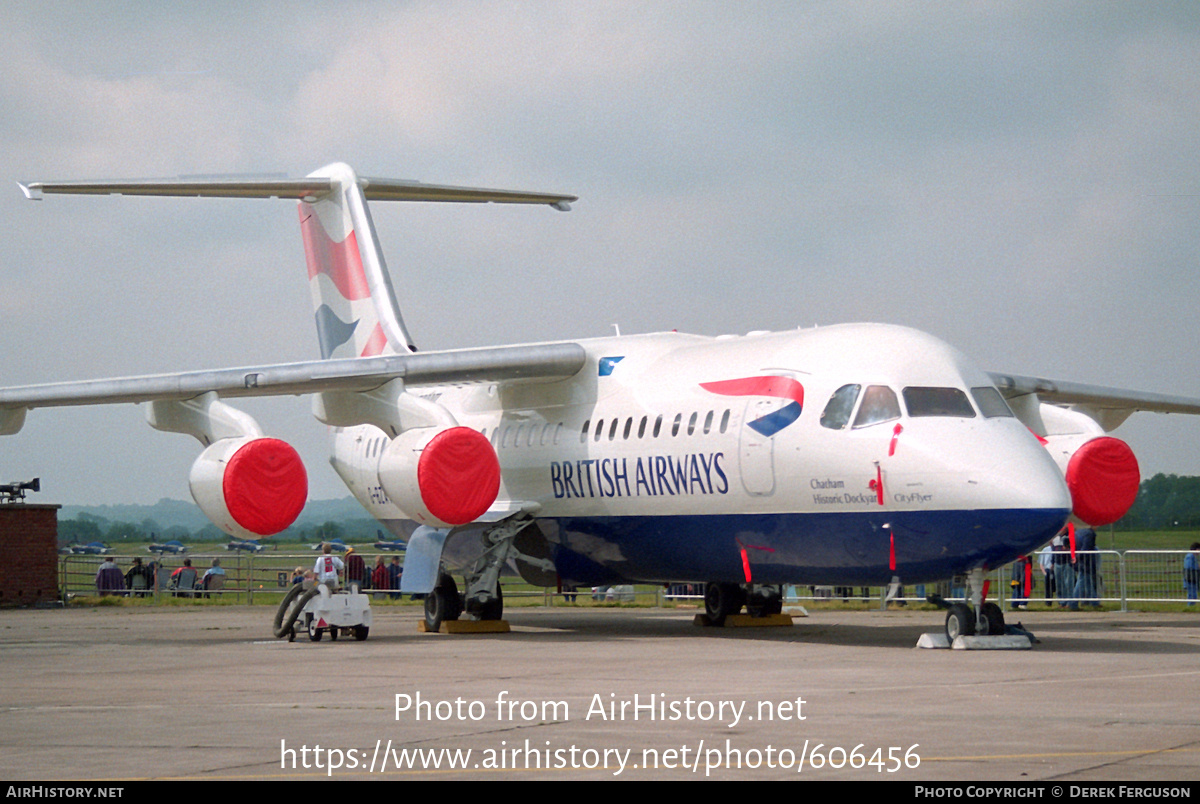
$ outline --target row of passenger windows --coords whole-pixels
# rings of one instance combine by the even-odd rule
[[[698,433],[708,436],[714,429],[721,434],[727,433],[732,411],[726,409],[717,423],[715,411],[708,411],[701,424],[700,412],[692,412],[685,425],[682,413],[676,415],[668,427],[662,414],[657,416],[652,425],[648,416],[642,416],[638,421],[633,417],[605,419],[588,420],[583,423],[579,436],[580,443],[585,443],[590,438],[597,442],[603,439],[614,441],[619,435],[624,441],[634,437],[640,439],[666,437],[667,430],[672,438],[684,431],[689,437]],[[558,423],[503,425],[492,430],[489,441],[498,448],[559,444],[564,430],[564,423]],[[487,437],[487,428],[480,431]]]
[[[494,447],[500,448],[557,445],[561,442],[565,428],[562,422],[554,424],[548,422],[541,424],[510,424],[497,427],[491,431],[490,441]],[[626,441],[633,436],[635,418],[597,419],[593,430],[590,420],[585,421],[580,432],[580,443],[586,442],[590,435],[595,442],[607,437],[609,441],[616,440],[618,431]],[[701,425],[698,412],[692,412],[685,426],[682,414],[676,414],[669,428],[670,437],[676,437],[684,430],[689,437],[698,431],[707,436],[714,429],[715,411],[708,411]],[[649,416],[642,416],[637,424],[636,437],[640,439],[647,437],[647,428],[651,429],[648,437],[657,438],[664,434],[665,417],[659,414],[650,428]],[[364,447],[365,456],[370,458],[378,456],[387,442],[387,438],[376,438],[369,441]],[[722,434],[727,432],[732,412],[726,408],[715,428]],[[481,433],[488,437],[487,428],[482,428]]]
[[[820,418],[820,425],[830,429],[844,429],[857,408],[852,427],[859,428],[898,419],[902,414],[898,396],[889,386],[848,384],[834,391]],[[964,391],[953,387],[910,387],[903,388],[904,405],[910,417],[940,417],[975,418],[976,412]],[[490,441],[497,448],[559,445],[566,427],[563,422],[548,423],[504,425],[491,430]],[[708,411],[701,422],[699,412],[693,412],[684,424],[683,413],[676,414],[669,426],[669,437],[678,437],[683,430],[689,437],[699,432],[707,436],[715,429],[722,434],[727,433],[732,411],[725,409],[716,423],[716,411]],[[617,418],[583,422],[579,436],[580,444],[587,441],[616,440],[619,432],[624,441],[634,437],[634,417]],[[984,418],[1013,417],[1013,413],[997,390],[990,386],[971,388],[971,395]],[[651,425],[648,415],[637,420],[636,439],[664,437],[666,419],[660,413]],[[375,439],[366,446],[367,457],[378,456],[386,439]],[[487,427],[480,431],[487,437]]]
[[[845,428],[861,396],[852,427],[859,428],[900,418],[902,414],[897,394],[889,386],[877,385],[867,386],[865,390],[859,384],[847,384],[833,393],[820,418],[821,426],[835,430]],[[975,418],[976,412],[964,391],[954,387],[921,387],[911,386],[903,389],[904,405],[909,417],[934,417]],[[983,417],[1014,417],[1013,413],[997,390],[991,386],[971,388],[971,395]]]

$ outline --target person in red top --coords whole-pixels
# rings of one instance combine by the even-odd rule
[[[381,555],[377,557],[377,561],[371,576],[372,588],[378,590],[388,590],[391,588],[390,575],[384,557]]]

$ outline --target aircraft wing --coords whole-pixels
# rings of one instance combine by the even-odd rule
[[[1200,399],[1136,391],[1028,376],[994,372],[989,372],[990,378],[1004,397],[1010,401],[1035,394],[1037,400],[1054,405],[1071,405],[1092,416],[1107,430],[1112,430],[1135,412],[1142,411],[1166,413],[1200,414]]]
[[[223,398],[309,394],[326,391],[370,391],[398,378],[408,385],[440,385],[491,382],[530,381],[549,382],[568,378],[584,367],[585,350],[577,343],[542,344],[313,361],[214,370],[0,388],[0,434],[16,432],[23,421],[25,411],[32,408],[189,399],[213,391]]]

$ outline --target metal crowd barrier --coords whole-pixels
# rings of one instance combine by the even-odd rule
[[[1044,573],[1038,554],[1033,554],[1032,589],[1027,600],[1023,588],[1014,585],[1012,564],[989,573],[989,598],[1008,610],[1016,606],[1037,605],[1071,606],[1116,605],[1126,612],[1131,605],[1189,603],[1183,563],[1188,551],[1102,550],[1076,553],[1076,566],[1085,565],[1088,558],[1095,559],[1095,574],[1092,592],[1084,584],[1081,597],[1076,597],[1075,573],[1053,568]],[[252,605],[257,597],[270,599],[287,592],[296,569],[310,569],[316,558],[314,553],[248,553],[207,551],[198,553],[141,556],[144,565],[155,565],[155,583],[147,590],[123,590],[107,593],[152,598],[160,603],[172,598],[207,597]],[[647,603],[661,607],[681,604],[703,604],[704,586],[695,582],[662,586],[628,585],[556,589],[506,588],[506,599],[539,598],[547,606],[560,602],[623,603]],[[886,587],[785,586],[785,603],[841,601],[874,604],[886,609],[889,603],[922,603],[929,594],[938,594],[948,601],[965,599],[965,582],[960,578],[929,584],[906,584],[890,599]],[[60,556],[59,576],[62,599],[100,595],[95,582],[98,569],[107,558],[113,559],[124,575],[132,566],[132,554]],[[186,559],[190,559],[198,583],[217,557],[226,577],[221,589],[174,589],[170,578]],[[1047,576],[1052,574],[1062,587],[1048,600]],[[373,562],[364,563],[368,578],[374,568]],[[395,592],[389,589],[372,590],[368,584],[364,591]]]

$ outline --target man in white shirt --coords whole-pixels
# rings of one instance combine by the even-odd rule
[[[316,582],[326,584],[331,592],[336,591],[339,585],[339,577],[344,569],[344,563],[339,557],[332,555],[332,546],[328,543],[323,543],[323,555],[318,558],[313,570]]]

